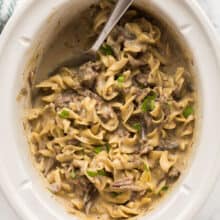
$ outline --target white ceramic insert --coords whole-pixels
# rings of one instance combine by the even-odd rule
[[[0,153],[0,185],[8,200],[17,213],[25,220],[73,220],[77,218],[66,213],[63,207],[53,199],[44,187],[40,178],[31,161],[27,143],[23,130],[21,120],[21,107],[15,98],[23,85],[23,75],[28,62],[34,58],[36,63],[40,61],[41,54],[53,35],[73,17],[96,0],[24,0],[19,3],[17,10],[7,25],[0,39],[0,101],[0,132],[1,136]],[[179,185],[164,202],[148,215],[141,219],[145,220],[189,220],[195,215],[206,199],[216,179],[220,164],[218,161],[220,156],[220,139],[219,134],[220,126],[220,104],[219,100],[220,94],[220,80],[219,51],[220,47],[213,29],[208,20],[199,7],[195,0],[137,0],[136,3],[144,8],[149,8],[165,19],[171,21],[176,28],[184,37],[194,55],[194,64],[197,70],[201,102],[200,103],[200,124],[199,139],[194,157],[188,172],[184,175]]]

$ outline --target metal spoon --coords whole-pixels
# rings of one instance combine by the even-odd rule
[[[96,57],[97,52],[104,41],[109,34],[127,10],[134,0],[117,0],[117,2],[113,11],[108,21],[104,27],[102,31],[97,39],[91,48],[88,50],[78,54],[69,60],[63,63],[56,68],[51,75],[56,72],[59,68],[64,66],[69,67],[76,67],[81,65],[89,61],[90,60],[94,60]]]

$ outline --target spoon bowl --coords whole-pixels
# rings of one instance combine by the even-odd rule
[[[104,27],[97,39],[93,45],[89,50],[76,54],[70,59],[65,61],[62,63],[52,71],[49,75],[53,75],[63,66],[71,68],[72,67],[78,67],[89,61],[94,60],[95,60],[97,56],[97,52],[105,40],[106,38],[118,22],[122,16],[123,16],[130,6],[134,1],[135,0],[118,0],[112,13]]]

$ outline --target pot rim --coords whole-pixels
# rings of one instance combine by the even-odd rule
[[[219,48],[220,48],[218,39],[217,38],[217,34],[214,29],[210,21],[199,5],[195,0],[186,0],[185,3],[188,7],[191,12],[194,16],[199,22],[208,38],[210,42],[210,48],[212,52],[216,58],[216,65],[218,66],[218,70],[220,70],[220,66],[217,62],[220,58]],[[33,214],[21,201],[19,197],[14,190],[11,183],[7,176],[5,168],[0,162],[1,166],[0,167],[0,173],[2,177],[1,180],[0,185],[2,189],[4,194],[11,206],[15,209],[19,216],[26,220],[30,220],[30,216],[33,219],[38,218],[35,216],[33,218]],[[5,47],[8,43],[8,39],[10,39],[10,36],[24,13],[31,8],[34,3],[35,5],[35,0],[24,0],[19,2],[14,14],[10,19],[2,33],[0,40],[0,55],[2,55]],[[205,200],[208,196],[213,186],[216,181],[217,176],[220,169],[217,160],[217,155],[214,162],[213,160],[213,164],[216,168],[216,172],[211,176],[209,176],[209,184],[203,187],[202,193],[197,193],[197,197],[193,204],[196,206],[191,207],[191,211],[187,211],[183,214],[181,219],[191,219],[203,204]],[[219,149],[218,155],[220,155],[220,151]]]

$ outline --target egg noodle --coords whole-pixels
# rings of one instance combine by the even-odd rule
[[[161,40],[163,33],[158,26],[152,23],[150,19],[139,15],[139,11],[132,8],[124,16],[108,37],[98,52],[98,57],[96,61],[91,61],[77,68],[62,68],[54,75],[36,85],[38,100],[27,113],[27,118],[29,125],[28,139],[37,167],[48,182],[50,191],[66,200],[70,212],[87,219],[130,219],[146,213],[154,202],[167,193],[180,176],[181,170],[177,165],[183,158],[184,153],[187,149],[192,147],[195,122],[194,109],[195,95],[193,90],[191,73],[182,66],[177,67],[174,71],[166,71],[171,63],[172,51],[169,43]],[[97,12],[94,21],[94,32],[98,34],[107,20],[113,7],[112,1],[101,1],[97,7]]]

